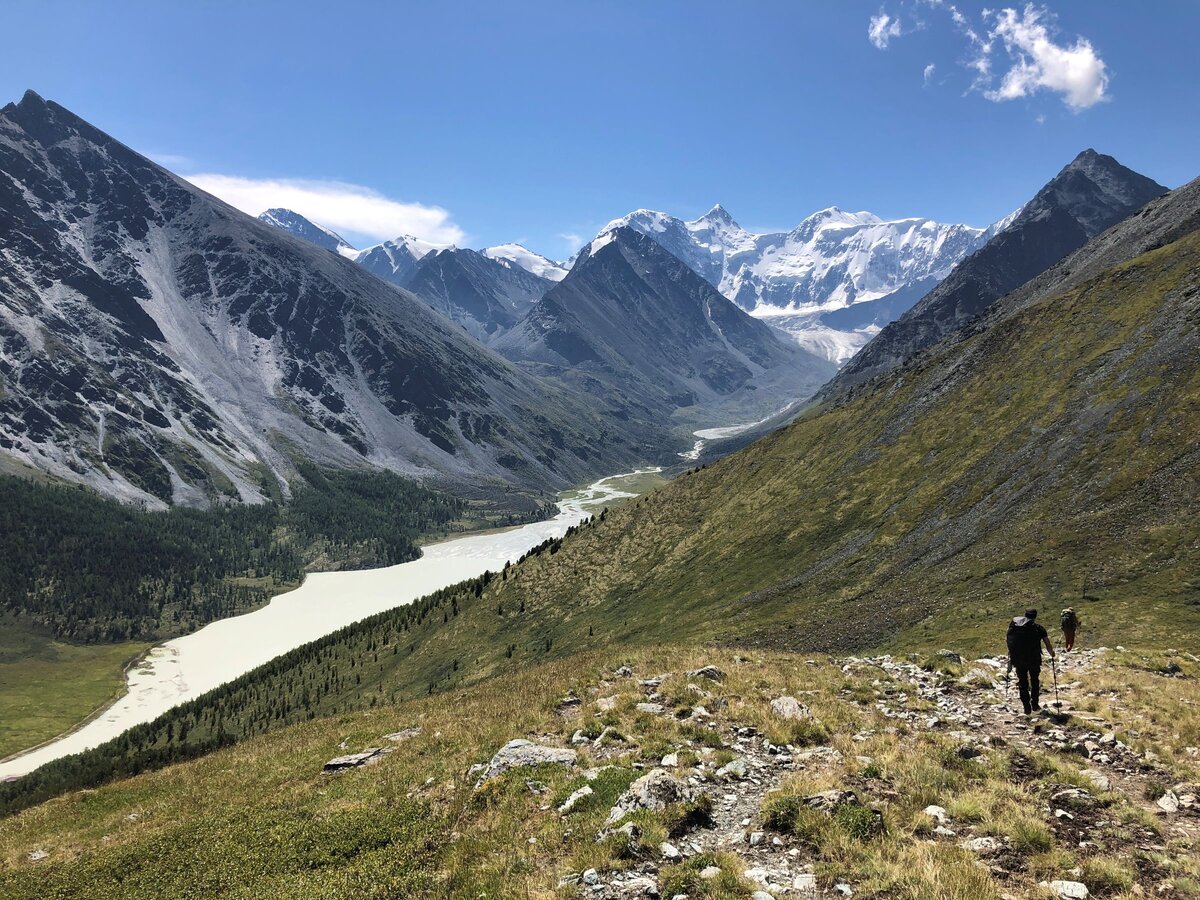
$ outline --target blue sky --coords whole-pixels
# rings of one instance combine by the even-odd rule
[[[785,229],[824,206],[985,225],[1020,204],[1081,149],[1091,146],[1172,187],[1200,174],[1199,2],[1124,3],[1063,1],[1006,7],[939,0],[856,2],[645,0],[602,2],[273,3],[15,2],[5,4],[0,98],[16,100],[27,87],[65,105],[125,142],[248,207],[270,197],[332,224],[361,246],[400,228],[473,247],[516,240],[552,257],[563,257],[610,219],[642,206],[692,218],[719,201],[748,229]]]

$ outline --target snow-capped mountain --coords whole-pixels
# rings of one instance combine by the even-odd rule
[[[406,235],[357,251],[345,244],[333,246],[328,238],[337,234],[287,209],[272,209],[260,215],[259,219],[319,246],[334,249],[378,277],[415,293],[438,311],[486,344],[513,326],[549,288],[567,274],[561,266],[517,244],[507,244],[478,251],[443,245]]]
[[[405,235],[366,248],[350,256],[353,261],[371,273],[395,284],[402,286],[415,270],[419,260],[434,250],[449,249],[450,245],[438,244],[409,235]]]
[[[582,250],[566,278],[546,292],[524,319],[494,343],[496,350],[542,374],[553,375],[600,396],[627,398],[661,419],[673,417],[699,425],[727,424],[732,419],[765,415],[794,400],[811,395],[835,370],[831,363],[798,347],[780,332],[751,317],[654,240],[627,226],[607,231]]]
[[[567,274],[568,268],[528,249],[517,243],[509,243],[486,248],[480,252],[487,257],[507,265],[515,265],[535,275],[553,282],[561,281]]]
[[[162,168],[60,107],[31,93],[0,110],[0,455],[123,498],[155,504],[259,500],[293,475],[296,455],[330,466],[378,466],[417,476],[561,486],[644,461],[649,447],[665,453],[679,448],[664,426],[629,414],[619,423],[600,415],[601,402],[532,376],[476,342],[413,294],[384,284],[350,261],[242,213]]]
[[[654,239],[745,310],[789,332],[803,346],[839,363],[849,357],[886,323],[896,317],[947,274],[955,264],[983,244],[994,230],[914,218],[886,221],[868,212],[847,212],[834,207],[814,213],[789,232],[755,233],[742,228],[719,204],[698,219],[688,222],[661,212],[640,209],[608,224],[600,234],[621,226],[631,227]],[[853,316],[837,319],[832,313],[853,308]]]
[[[335,232],[291,210],[280,208],[273,208],[263,212],[258,216],[260,220],[314,244],[352,258],[359,252]]]

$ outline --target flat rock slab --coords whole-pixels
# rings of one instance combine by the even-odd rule
[[[494,755],[477,783],[477,787],[511,769],[521,767],[532,767],[545,764],[554,764],[574,767],[577,762],[577,753],[573,749],[544,746],[522,739],[516,739],[509,742]]]
[[[354,768],[374,764],[380,761],[383,752],[381,748],[369,748],[361,752],[336,757],[326,762],[322,770],[322,774],[336,774]]]

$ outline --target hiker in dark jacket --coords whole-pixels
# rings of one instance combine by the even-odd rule
[[[1068,607],[1062,611],[1060,619],[1064,642],[1064,648],[1067,652],[1073,649],[1076,633],[1081,621],[1078,615],[1072,607]]]
[[[1043,644],[1053,660],[1055,654],[1046,629],[1036,622],[1037,609],[1027,609],[1024,615],[1013,618],[1008,627],[1007,640],[1009,655],[1009,668],[1017,671],[1019,692],[1026,715],[1040,710],[1040,673]]]

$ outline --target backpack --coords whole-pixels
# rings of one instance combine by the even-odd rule
[[[1076,629],[1078,622],[1076,614],[1073,610],[1064,610],[1061,616],[1060,623],[1063,630],[1070,631]]]
[[[1035,621],[1019,615],[1010,622],[1007,634],[1007,643],[1011,664],[1018,666],[1033,666],[1041,663],[1041,639],[1039,627]]]

